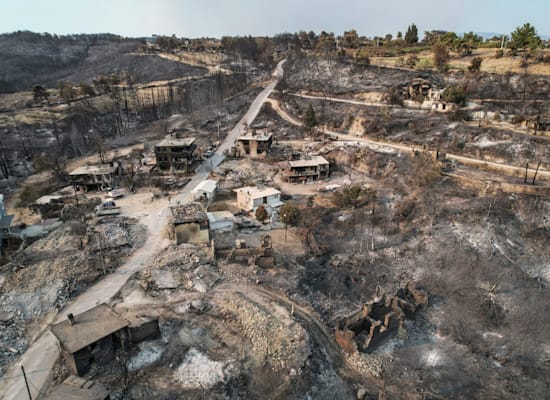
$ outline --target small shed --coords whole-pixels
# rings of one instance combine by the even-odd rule
[[[214,197],[218,182],[214,180],[206,180],[199,183],[192,191],[195,200],[202,200],[211,201]]]

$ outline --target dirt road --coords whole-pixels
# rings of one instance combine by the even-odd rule
[[[167,203],[161,208],[159,203],[159,210],[142,218],[139,222],[147,226],[148,236],[144,245],[130,257],[128,261],[113,273],[106,276],[75,299],[58,315],[56,321],[63,319],[69,313],[77,314],[85,311],[99,304],[110,301],[120,290],[132,275],[150,264],[156,255],[169,244],[165,232],[169,219],[169,208]],[[4,378],[0,382],[0,398],[7,400],[27,400],[28,396],[20,366],[24,366],[29,375],[31,395],[36,398],[46,383],[59,354],[59,346],[55,337],[46,329],[42,335],[27,349],[18,362],[7,371]],[[238,137],[244,130],[244,123],[249,124],[255,119],[263,104],[275,87],[283,74],[284,59],[277,66],[273,74],[275,79],[261,92],[253,102],[245,115],[217,149],[214,156],[201,166],[192,179],[178,195],[172,199],[172,204],[180,203],[184,204],[192,200],[191,190],[208,177],[209,172],[223,161],[224,157],[223,152],[231,148]]]
[[[511,165],[482,160],[455,154],[446,153],[446,158],[450,160],[454,160],[468,166],[484,170],[491,171],[514,177],[522,177],[526,172],[525,168]],[[394,143],[378,141],[364,137],[355,137],[342,133],[324,129],[323,132],[344,141],[350,141],[364,144],[376,151],[383,151],[387,149],[397,150],[403,152],[411,153],[422,150],[420,147]],[[274,110],[278,113],[280,117],[290,123],[298,126],[302,126],[302,122],[284,110],[276,99],[268,99]],[[540,169],[537,171],[533,168],[529,168],[527,172],[529,176],[533,176],[536,172],[539,180],[550,180],[550,171]]]

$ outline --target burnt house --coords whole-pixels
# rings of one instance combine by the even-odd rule
[[[199,203],[192,203],[182,206],[170,207],[172,215],[172,233],[175,238],[177,244],[185,243],[198,244],[206,244],[210,242],[209,231],[209,220],[207,214]]]
[[[109,164],[105,165],[91,166],[83,166],[76,169],[69,173],[69,181],[75,191],[86,192],[90,190],[99,190],[104,191],[108,190],[117,185],[115,181],[120,172],[120,167]]]
[[[252,131],[248,131],[245,135],[239,136],[237,140],[237,157],[245,157],[249,156],[255,158],[262,158],[266,157],[272,145],[272,133],[265,131],[260,132],[253,128]]]
[[[378,288],[374,299],[366,303],[357,311],[345,318],[338,321],[335,334],[336,340],[344,350],[351,353],[357,350],[364,352],[370,351],[378,345],[382,339],[403,326],[405,318],[412,318],[418,308],[428,306],[428,296],[426,292],[407,286],[400,288],[395,295],[389,296],[385,294],[380,294]]]
[[[187,174],[193,172],[193,165],[196,159],[196,152],[197,148],[195,136],[183,139],[166,139],[161,141],[155,145],[155,149],[156,167],[159,172],[174,173],[182,173]]]
[[[219,248],[215,249],[215,255],[216,259],[225,259],[226,262],[253,265],[265,268],[273,267],[275,264],[275,254],[272,245],[272,239],[270,235],[266,235],[262,237],[259,247],[252,247],[247,245],[246,240],[240,239],[236,240],[234,248]]]
[[[299,160],[289,161],[288,170],[285,175],[287,181],[291,183],[301,183],[312,182],[316,180],[327,178],[330,173],[330,164],[323,156],[312,156]]]
[[[129,344],[127,328],[130,323],[118,315],[106,304],[102,304],[76,316],[69,314],[68,318],[52,326],[51,330],[60,342],[62,353],[73,373],[80,376],[88,372],[93,362],[101,365],[107,363],[115,358],[116,349],[120,347],[127,348]]]
[[[416,78],[407,84],[403,86],[402,94],[405,99],[416,99],[420,97],[424,97],[424,98],[428,97],[432,89],[432,85],[430,81],[422,78]]]
[[[72,375],[67,377],[63,383],[53,388],[45,400],[57,400],[61,399],[66,400],[110,400],[110,391],[106,386],[88,379],[85,379]]]

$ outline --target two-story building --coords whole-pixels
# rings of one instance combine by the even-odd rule
[[[265,131],[259,131],[255,129],[249,130],[246,134],[238,137],[237,142],[237,156],[242,157],[262,158],[266,157],[272,145],[272,133]]]
[[[109,164],[104,164],[106,165],[83,166],[76,169],[69,173],[69,181],[75,191],[86,192],[89,190],[100,190],[102,191],[109,190],[116,185],[116,177],[119,172],[119,165]]]
[[[291,161],[288,162],[288,169],[285,174],[286,180],[291,183],[309,183],[321,179],[327,178],[330,173],[330,164],[323,156],[311,156],[303,159]]]

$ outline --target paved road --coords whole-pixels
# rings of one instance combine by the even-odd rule
[[[164,207],[140,220],[148,229],[148,236],[145,244],[130,257],[128,261],[114,272],[105,277],[71,302],[58,316],[56,322],[66,317],[68,313],[79,314],[99,304],[110,301],[120,290],[132,275],[151,264],[155,256],[169,244],[164,233],[169,220],[170,211],[168,207]],[[37,397],[41,389],[47,381],[53,367],[59,356],[59,346],[57,340],[48,329],[29,347],[16,364],[6,372],[4,379],[0,379],[0,397],[5,400],[28,400],[28,396],[23,378],[21,374],[21,364],[25,367],[30,383],[30,388],[33,399]],[[223,153],[232,147],[237,139],[244,132],[244,123],[249,124],[256,118],[263,104],[275,87],[283,74],[284,59],[277,66],[273,74],[274,79],[255,99],[244,116],[230,132],[211,158],[199,168],[196,174],[180,193],[172,199],[172,204],[179,202],[183,204],[192,201],[191,190],[208,177],[209,172],[223,161],[224,157]]]

